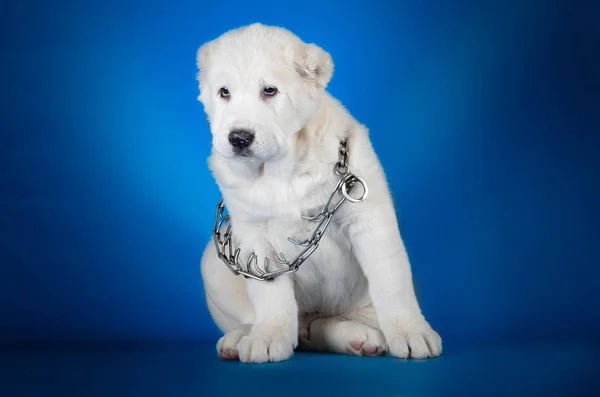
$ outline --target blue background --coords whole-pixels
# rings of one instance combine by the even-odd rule
[[[68,1],[55,4],[31,1],[5,2],[0,8],[1,111],[0,130],[0,340],[216,340],[218,333],[206,311],[199,273],[199,259],[210,234],[214,208],[219,194],[205,163],[211,139],[202,106],[197,100],[195,52],[199,45],[231,28],[257,21],[284,26],[331,52],[337,68],[329,88],[370,131],[397,202],[400,224],[411,257],[417,291],[426,316],[447,342],[587,339],[600,336],[600,252],[600,112],[597,50],[600,45],[598,6],[575,1],[413,1],[286,2]]]

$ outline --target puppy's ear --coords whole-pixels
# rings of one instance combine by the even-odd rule
[[[297,56],[294,62],[295,69],[299,73],[301,77],[314,82],[319,88],[325,88],[329,82],[332,76],[334,67],[333,61],[331,55],[326,51],[313,43],[304,45],[303,51]]]
[[[208,64],[213,45],[212,41],[209,41],[200,46],[197,51],[196,56],[196,65],[199,70],[202,70],[208,66]]]
[[[197,75],[196,77],[199,84],[200,93],[197,98],[199,101],[204,102],[205,92],[205,83],[206,69],[209,67],[210,57],[213,50],[213,46],[212,42],[207,42],[199,47],[196,54],[196,65],[198,69]]]

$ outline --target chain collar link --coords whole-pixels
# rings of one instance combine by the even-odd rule
[[[340,141],[339,154],[339,160],[334,169],[335,173],[339,176],[343,176],[348,173],[349,170],[347,161],[348,159],[347,141],[348,140],[344,139]]]
[[[253,252],[244,264],[240,258],[241,247],[233,248],[232,239],[233,232],[229,217],[222,196],[217,204],[213,229],[213,238],[218,256],[234,274],[260,281],[269,281],[281,275],[297,271],[302,263],[317,249],[320,241],[327,229],[337,209],[347,200],[354,203],[362,202],[367,198],[368,188],[365,181],[349,172],[348,159],[347,140],[340,140],[339,152],[339,160],[334,167],[334,172],[341,177],[327,202],[319,213],[314,216],[302,216],[303,219],[318,223],[310,237],[303,241],[299,241],[288,237],[288,241],[303,249],[293,259],[287,260],[282,253],[271,252],[275,261],[281,265],[279,270],[268,271],[268,258],[264,258],[264,265],[262,269],[258,264],[258,256]],[[350,195],[351,190],[358,183],[363,187],[363,193],[361,197],[355,198]],[[342,196],[337,199],[334,203],[335,196]]]

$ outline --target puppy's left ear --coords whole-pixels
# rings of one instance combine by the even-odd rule
[[[334,66],[332,58],[330,54],[318,46],[312,43],[304,45],[303,51],[296,58],[294,62],[295,69],[300,75],[302,77],[315,83],[318,88],[324,89],[329,82],[333,74]]]

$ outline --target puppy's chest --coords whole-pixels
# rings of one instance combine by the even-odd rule
[[[332,221],[320,241],[318,246],[308,258],[303,262],[298,271],[290,277],[294,277],[296,297],[300,310],[304,312],[338,313],[348,309],[366,296],[367,287],[364,275],[354,255],[350,245],[339,223]],[[311,236],[317,225],[314,221],[298,220],[293,222],[271,222],[269,230],[269,239],[275,251],[283,253],[286,259],[292,259],[305,248],[295,245],[286,238],[290,237],[300,242],[304,241]]]
[[[299,219],[304,208],[318,205],[316,200],[311,197],[309,184],[301,179],[290,183],[282,183],[275,179],[269,178],[264,178],[247,183],[225,193],[231,201],[235,212],[248,219],[254,221],[268,222],[273,220],[286,222],[290,219],[297,218]]]
[[[323,188],[312,192],[301,197],[294,197],[289,200],[276,203],[269,208],[271,215],[266,221],[268,238],[271,243],[280,247],[285,251],[289,248],[299,248],[288,240],[288,237],[300,242],[305,241],[311,237],[317,229],[324,231],[322,240],[326,240],[330,244],[339,245],[344,242],[342,231],[340,215],[336,213],[333,217],[326,230],[323,230],[324,225],[319,219],[310,220],[304,218],[317,216],[323,209],[326,203],[329,194]]]
[[[308,194],[274,205],[270,210],[273,216],[266,220],[267,238],[275,250],[284,254],[287,259],[291,259],[306,249],[306,245],[318,232],[321,236],[318,248],[311,253],[310,260],[316,260],[336,252],[340,255],[351,255],[351,249],[344,228],[343,214],[339,211],[334,213],[330,222],[322,222],[320,218],[310,220],[305,218],[318,216],[327,204],[332,192],[325,186],[320,186]]]

